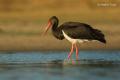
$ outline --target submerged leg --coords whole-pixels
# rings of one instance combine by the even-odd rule
[[[79,54],[77,44],[75,44],[76,52],[76,60],[78,60],[78,52]]]
[[[68,60],[69,60],[73,52],[74,48],[74,44],[72,44],[71,50],[69,54],[68,55]]]

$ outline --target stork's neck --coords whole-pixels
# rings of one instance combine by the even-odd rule
[[[58,27],[58,23],[59,23],[58,19],[54,19],[53,21],[52,19],[52,30],[55,31],[56,31],[57,27]]]

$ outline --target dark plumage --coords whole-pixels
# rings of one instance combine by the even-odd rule
[[[63,36],[62,30],[70,37],[74,39],[82,39],[93,40],[97,40],[101,42],[106,43],[106,41],[104,37],[104,35],[100,30],[92,28],[90,25],[84,23],[76,22],[66,22],[61,25],[58,27],[57,28],[58,24],[58,20],[57,17],[53,16],[50,20],[51,20],[53,27],[52,28],[52,32],[53,34],[56,38],[61,40],[64,39],[64,34]]]

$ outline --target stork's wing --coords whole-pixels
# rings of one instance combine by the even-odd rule
[[[68,22],[66,23],[65,23],[59,27],[62,28],[63,31],[70,37],[74,39],[89,39],[89,40],[93,39],[93,36],[90,34],[92,33],[90,29],[92,28],[90,27],[86,27],[83,23],[75,22]]]

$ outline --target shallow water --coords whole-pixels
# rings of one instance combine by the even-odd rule
[[[80,51],[79,54],[79,60],[74,64],[68,63],[70,62],[65,62],[65,60],[68,54],[66,53],[68,52],[55,52],[51,51],[49,52],[0,52],[0,80],[120,80],[120,51]],[[72,57],[75,58],[74,53]]]

